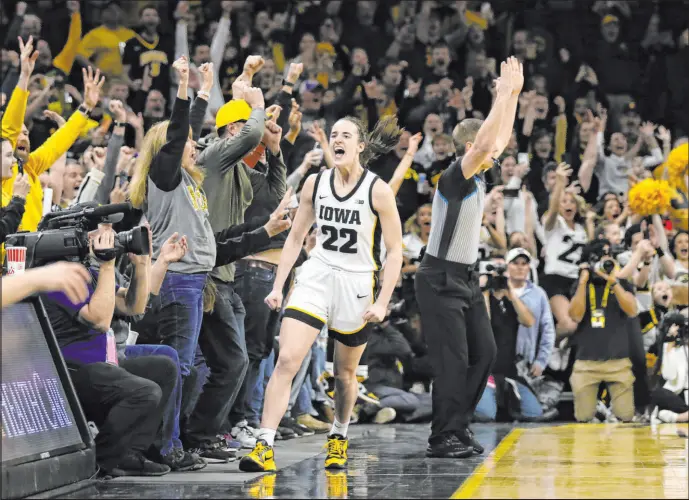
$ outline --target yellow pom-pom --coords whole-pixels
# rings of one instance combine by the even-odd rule
[[[667,169],[667,177],[668,181],[672,187],[686,193],[688,188],[686,182],[687,170],[689,167],[689,143],[685,143],[673,149],[669,154],[666,162],[658,167],[655,171],[654,175],[657,179],[661,179]]]
[[[646,216],[657,214],[663,214],[669,210],[674,191],[666,181],[660,181],[653,179],[646,179],[634,185],[630,190],[628,198],[630,210],[639,215]]]

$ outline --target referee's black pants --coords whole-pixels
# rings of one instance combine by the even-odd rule
[[[479,285],[477,271],[470,266],[439,259],[426,254],[416,274],[415,287],[420,311],[422,330],[428,346],[428,353],[434,372],[432,394],[433,414],[430,443],[445,435],[455,433],[467,427],[484,390],[495,359],[497,350],[490,321]]]

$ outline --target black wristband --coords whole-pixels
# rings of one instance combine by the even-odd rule
[[[109,262],[113,260],[117,257],[117,252],[115,248],[109,249],[99,249],[93,250],[94,255],[100,263],[105,263]]]
[[[661,247],[657,247],[659,248],[656,248],[656,254],[657,254],[659,258],[663,257],[665,254]]]
[[[78,111],[82,112],[85,115],[89,118],[91,117],[91,111],[87,109],[85,105],[83,104],[82,104],[78,107]]]
[[[283,80],[282,85],[285,86],[292,87],[292,88],[294,87],[294,83],[288,81],[284,79]]]
[[[120,121],[113,121],[114,127],[124,127],[126,124],[126,122]]]

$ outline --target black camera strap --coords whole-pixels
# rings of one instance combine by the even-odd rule
[[[597,308],[596,295],[596,291],[593,284],[589,283],[589,293],[591,317],[590,321],[593,328],[605,328],[605,311],[608,301],[611,288],[611,284],[607,282],[603,295],[600,308]]]

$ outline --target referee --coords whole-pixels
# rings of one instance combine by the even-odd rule
[[[500,76],[496,81],[496,98],[486,120],[466,119],[456,126],[452,134],[458,157],[440,177],[433,202],[431,230],[426,252],[415,278],[416,297],[420,308],[422,329],[428,345],[430,359],[435,370],[432,391],[433,416],[427,456],[442,458],[465,458],[484,451],[469,429],[468,424],[485,387],[496,353],[496,346],[484,300],[479,285],[477,269],[478,250],[486,190],[483,172],[493,166],[493,158],[499,157],[509,140],[513,128],[519,96],[523,83],[522,65],[516,58],[512,57],[501,64]]]

